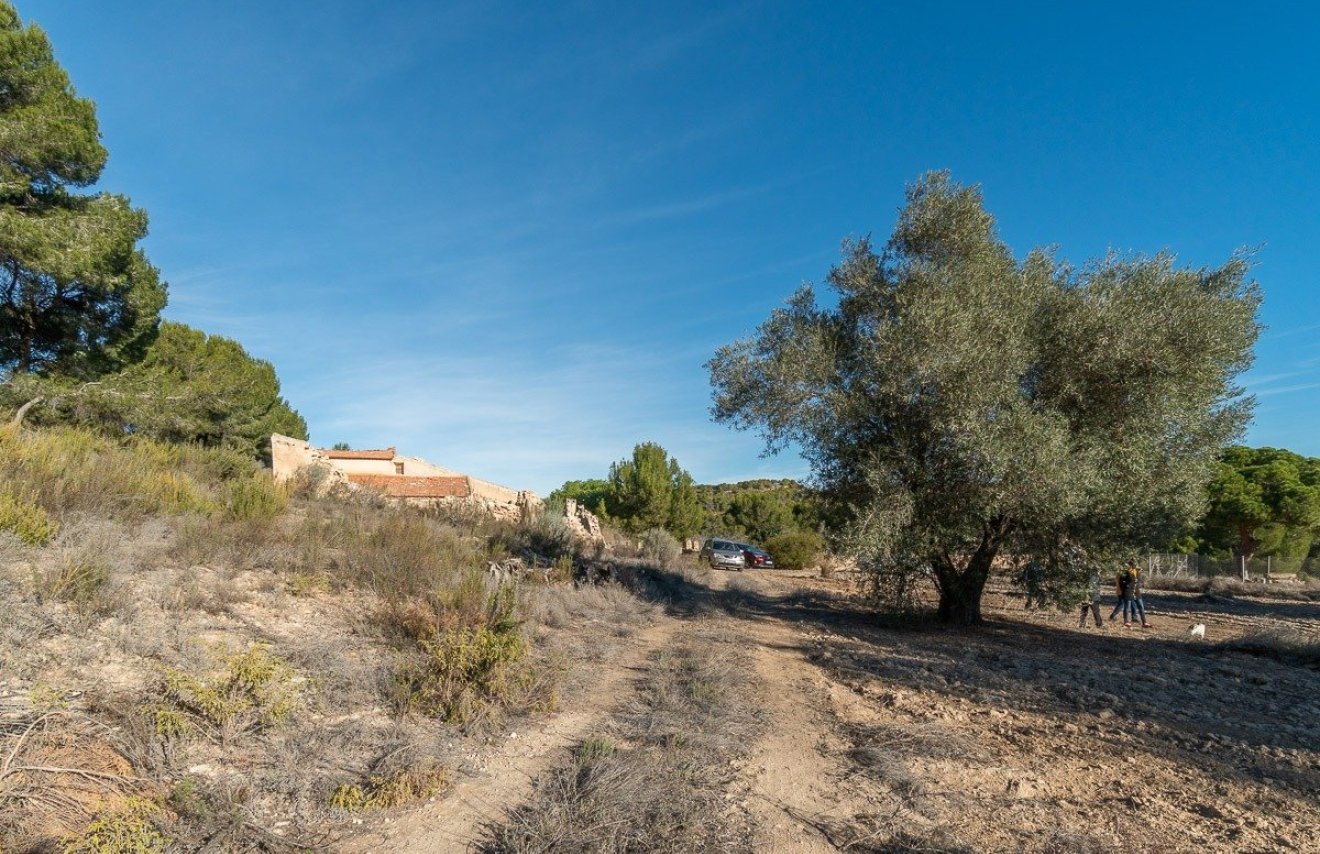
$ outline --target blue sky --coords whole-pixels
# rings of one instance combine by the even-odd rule
[[[1050,243],[1074,261],[1107,251],[1175,251],[1187,265],[1217,265],[1239,247],[1257,247],[1267,331],[1246,384],[1260,401],[1248,440],[1320,456],[1320,50],[1320,9],[1313,4],[1110,4],[1086,11],[1068,4],[656,3],[229,2],[18,0],[19,12],[46,29],[80,93],[95,99],[111,159],[102,186],[127,193],[152,216],[147,250],[172,286],[167,316],[235,339],[272,363],[319,444],[386,445],[500,482],[545,492],[569,478],[600,476],[640,440],[660,441],[702,482],[807,474],[796,455],[761,458],[758,438],[710,423],[706,361],[716,347],[750,331],[802,281],[823,279],[844,236],[889,233],[905,184],[927,169],[948,168],[963,182],[978,182],[1015,252]]]

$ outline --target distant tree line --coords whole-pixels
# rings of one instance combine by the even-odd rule
[[[1214,556],[1231,556],[1249,561],[1257,557],[1272,557],[1313,566],[1320,557],[1320,458],[1309,458],[1287,450],[1234,446],[1224,453],[1206,489],[1207,508],[1194,533],[1175,544],[1178,550]]]
[[[282,397],[273,366],[252,357],[234,341],[160,319],[168,287],[138,244],[147,234],[147,214],[121,195],[86,191],[100,179],[106,160],[94,104],[76,93],[64,69],[55,60],[47,35],[33,23],[24,26],[12,4],[0,0],[0,253],[0,403],[35,421],[74,423],[124,435],[238,448],[258,456],[266,451],[271,431],[307,438],[306,424]]]
[[[743,538],[761,544],[783,534],[816,530],[820,523],[817,503],[808,489],[796,481],[787,479],[760,479],[729,484],[697,485],[696,490],[705,511],[703,534]]]
[[[547,497],[549,502],[557,505],[570,498],[621,529],[636,535],[658,527],[681,539],[698,536],[727,536],[763,544],[781,535],[816,531],[820,524],[816,503],[810,491],[800,483],[786,479],[762,479],[730,484],[695,484],[689,473],[660,445],[647,441],[636,446],[631,456],[613,464],[606,478],[567,481]]]

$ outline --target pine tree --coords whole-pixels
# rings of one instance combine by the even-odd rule
[[[47,35],[32,23],[24,27],[12,4],[0,0],[0,370],[9,375],[34,373],[85,378],[109,371],[140,358],[153,339],[167,289],[137,244],[147,233],[147,217],[121,195],[75,192],[97,183],[106,161],[93,102],[77,96],[65,71],[55,61]]]

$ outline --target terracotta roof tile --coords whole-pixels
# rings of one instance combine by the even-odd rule
[[[348,478],[353,483],[379,491],[392,497],[405,498],[426,498],[469,497],[471,492],[467,477],[424,477],[349,473]]]

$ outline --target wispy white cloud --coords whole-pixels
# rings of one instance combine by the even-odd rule
[[[1299,327],[1276,331],[1272,330],[1266,331],[1262,336],[1263,339],[1273,340],[1290,337],[1309,332],[1320,330],[1320,324],[1310,324]]]
[[[1258,398],[1268,397],[1287,394],[1316,389],[1320,389],[1320,382],[1309,383],[1275,387],[1258,390],[1253,390],[1252,394]]]

